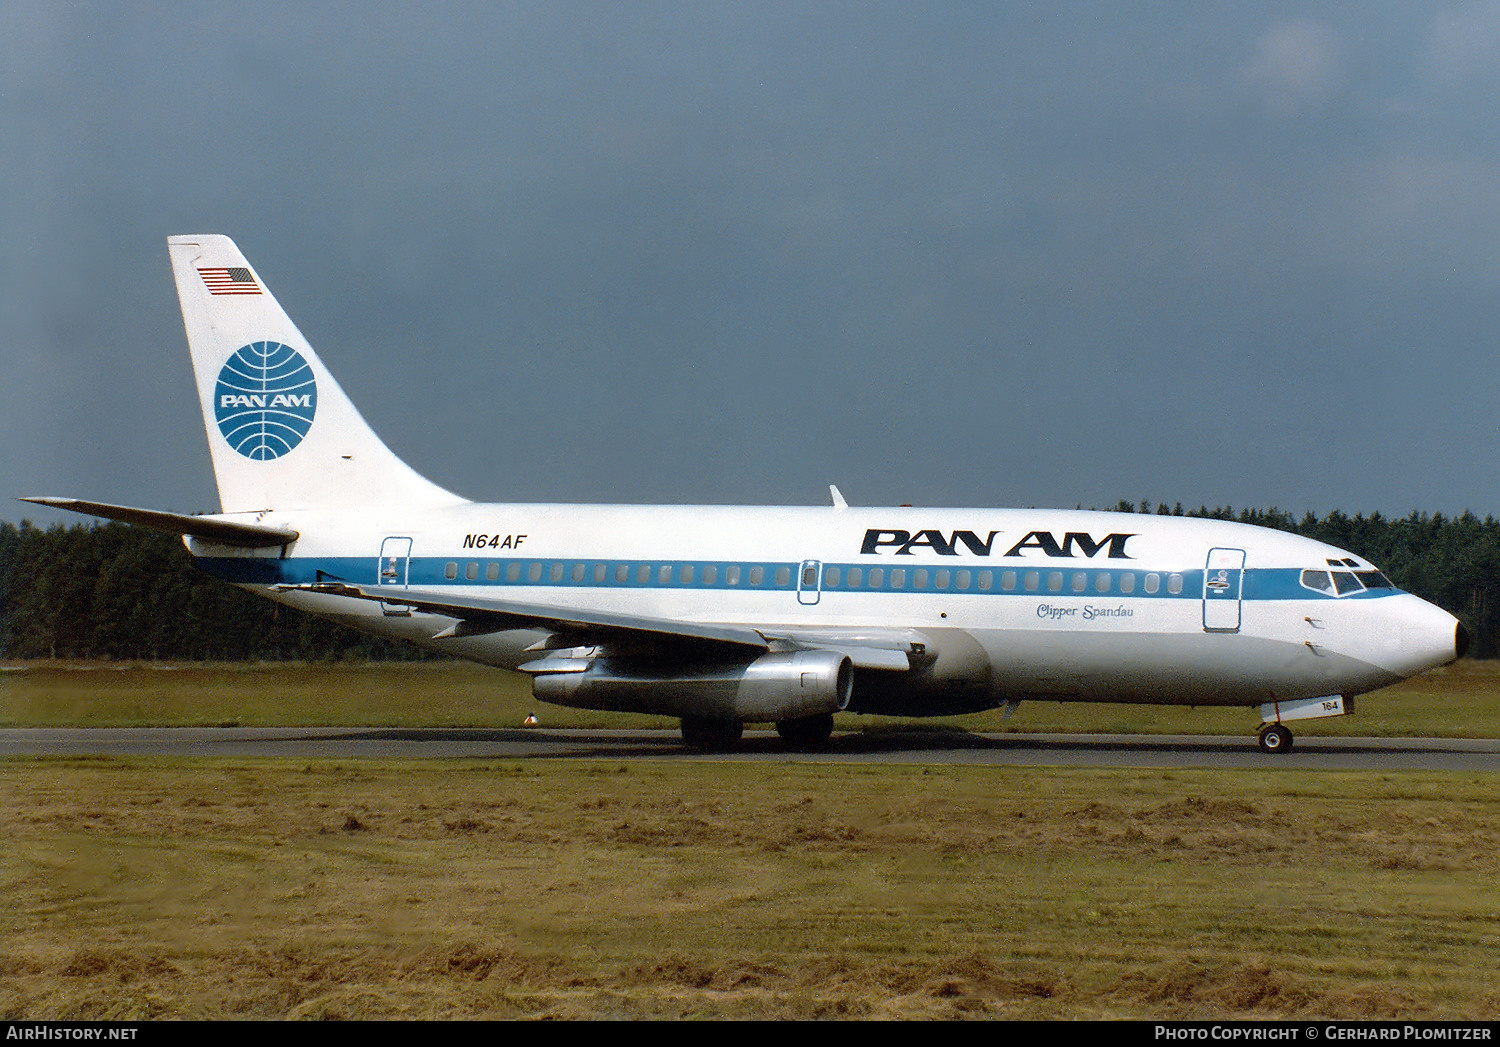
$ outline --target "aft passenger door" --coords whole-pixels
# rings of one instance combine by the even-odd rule
[[[383,540],[377,565],[377,586],[384,589],[405,590],[409,583],[409,570],[412,539],[408,537],[388,537]],[[410,616],[409,606],[382,602],[383,613],[388,616]]]
[[[1209,551],[1205,570],[1203,592],[1203,627],[1206,632],[1239,632],[1241,622],[1242,587],[1246,554],[1241,549],[1216,548]]]

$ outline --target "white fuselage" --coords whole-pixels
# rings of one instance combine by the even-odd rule
[[[334,581],[499,598],[674,621],[748,626],[768,635],[814,636],[833,630],[845,641],[860,630],[909,630],[943,653],[921,677],[864,673],[850,708],[918,715],[1038,698],[1151,703],[1244,705],[1366,692],[1454,659],[1456,619],[1421,599],[1378,583],[1337,588],[1327,574],[1379,576],[1369,564],[1331,546],[1270,529],[1205,519],[1084,511],[801,507],[774,508],[488,504],[467,503],[440,510],[350,515],[327,512],[280,512],[255,517],[262,523],[290,526],[306,536],[284,550],[238,551],[192,542],[210,572],[300,607],[367,630],[510,669],[531,660],[546,631],[518,628],[437,639],[456,619],[427,613],[395,613],[375,602],[280,587]],[[1307,571],[1321,574],[1322,590],[1302,583]]]

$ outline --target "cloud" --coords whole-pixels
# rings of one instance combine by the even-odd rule
[[[1435,15],[1422,58],[1427,74],[1440,86],[1458,86],[1475,79],[1492,79],[1495,74],[1496,59],[1500,56],[1500,1],[1460,7],[1446,6]]]
[[[1244,80],[1269,113],[1280,116],[1291,116],[1309,109],[1320,108],[1344,90],[1348,75],[1343,49],[1336,33],[1325,25],[1307,19],[1295,19],[1278,23],[1265,31],[1256,41],[1253,55],[1243,68]]]

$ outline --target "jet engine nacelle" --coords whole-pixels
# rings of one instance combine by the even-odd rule
[[[627,658],[559,659],[556,666],[534,669],[533,692],[539,700],[569,707],[752,722],[793,720],[840,711],[848,705],[852,693],[853,669],[850,658],[833,650],[767,653],[748,663],[689,665],[663,672],[662,662]]]

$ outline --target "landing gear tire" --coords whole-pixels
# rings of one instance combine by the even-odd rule
[[[811,751],[823,748],[831,736],[834,726],[833,714],[823,714],[804,718],[778,721],[775,728],[782,740],[789,749],[800,751]]]
[[[681,729],[684,741],[690,747],[706,751],[726,751],[734,748],[742,737],[744,725],[737,721],[697,717],[683,717],[681,721]]]
[[[1290,752],[1293,746],[1293,737],[1290,731],[1284,726],[1280,724],[1267,724],[1261,728],[1258,738],[1258,744],[1262,751],[1271,754]]]

